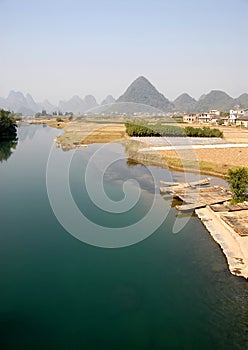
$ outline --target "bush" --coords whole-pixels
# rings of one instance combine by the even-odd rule
[[[185,132],[187,136],[192,137],[223,137],[223,133],[218,129],[212,129],[208,127],[198,128],[196,128],[189,126],[185,128]]]
[[[229,169],[228,172],[227,181],[230,187],[230,190],[234,193],[233,202],[236,202],[234,203],[242,202],[245,200],[245,196],[248,188],[248,171],[247,169],[243,167],[238,167],[240,168],[233,169]]]

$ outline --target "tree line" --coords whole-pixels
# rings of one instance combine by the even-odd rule
[[[165,125],[158,123],[154,125],[150,125],[143,123],[136,123],[126,122],[125,125],[126,129],[126,133],[130,136],[137,136],[139,137],[144,136],[148,137],[157,136],[168,136],[181,137],[185,136],[194,137],[223,137],[223,133],[218,129],[212,129],[209,127],[196,128],[189,126],[183,128],[179,126],[171,125]]]

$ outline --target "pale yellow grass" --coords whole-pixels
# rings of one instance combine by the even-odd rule
[[[118,141],[124,138],[125,138],[125,128],[124,124],[112,124],[105,126],[94,131],[82,141],[83,144],[98,143],[104,143]]]
[[[80,146],[81,144],[104,143],[110,142],[119,141],[125,137],[125,128],[124,124],[99,124],[87,122],[80,122],[76,121],[68,124],[64,129],[64,133],[57,137],[57,144],[61,146],[62,148],[68,150]]]
[[[248,168],[248,147],[246,148],[206,149],[192,150],[193,151],[185,150],[181,150],[180,153],[173,151],[159,151],[159,153],[163,158],[167,159],[168,165],[175,168],[188,168],[194,170],[201,170],[202,172],[210,174],[223,175],[227,174],[227,169],[235,167],[244,167]]]

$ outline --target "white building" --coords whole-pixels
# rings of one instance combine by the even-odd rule
[[[198,115],[198,119],[199,123],[207,124],[211,121],[211,117],[209,113],[202,113]]]
[[[235,124],[237,119],[241,117],[245,117],[248,116],[248,108],[244,109],[240,109],[236,108],[238,109],[231,109],[230,112],[230,122],[233,124]]]
[[[220,116],[220,111],[218,110],[210,110],[209,113],[212,117],[216,116]]]

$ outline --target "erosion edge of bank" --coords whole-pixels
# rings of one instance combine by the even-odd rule
[[[232,274],[238,276],[248,279],[248,237],[242,237],[237,233],[228,225],[220,218],[220,214],[213,211],[208,205],[207,207],[194,210],[216,243],[218,243],[226,257],[229,269]]]

